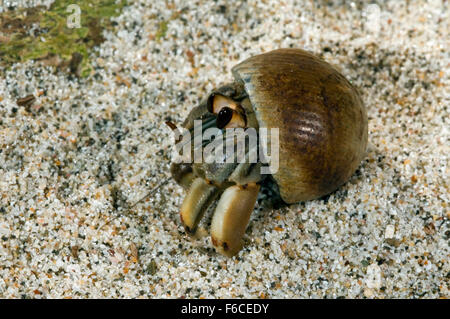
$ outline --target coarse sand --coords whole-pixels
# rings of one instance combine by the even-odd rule
[[[181,1],[144,0],[129,2],[116,21],[114,29],[104,33],[105,41],[91,53],[94,69],[88,78],[77,78],[30,60],[0,71],[0,297],[5,298],[307,298],[429,298],[450,297],[449,200],[449,103],[450,49],[448,1],[382,1],[369,5],[365,2],[272,0],[258,1]],[[213,89],[232,80],[231,67],[254,54],[287,47],[302,48],[318,55],[339,69],[361,92],[369,116],[369,146],[365,160],[347,183],[325,198],[274,209],[265,199],[258,202],[245,236],[245,248],[232,259],[216,254],[210,242],[208,225],[205,221],[194,239],[185,234],[178,213],[185,192],[173,180],[161,187],[146,201],[127,211],[125,203],[134,203],[168,176],[174,139],[164,120],[181,123],[192,107],[196,105]],[[33,106],[17,106],[17,100],[30,94],[37,96]]]

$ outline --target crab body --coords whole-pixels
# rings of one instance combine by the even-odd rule
[[[214,91],[198,106],[192,110],[183,124],[184,128],[193,131],[195,120],[201,120],[202,128],[213,127],[223,131],[229,128],[258,129],[278,129],[279,135],[278,149],[271,149],[271,152],[278,152],[279,164],[278,170],[270,175],[260,174],[264,164],[258,156],[258,163],[239,163],[230,161],[172,164],[171,171],[175,180],[187,189],[187,194],[183,202],[180,213],[182,222],[189,233],[195,232],[199,222],[206,210],[218,201],[211,224],[212,243],[220,253],[229,256],[236,254],[241,248],[243,236],[256,201],[260,187],[270,182],[276,185],[276,193],[288,204],[318,198],[334,191],[354,173],[365,154],[368,135],[366,110],[356,89],[337,71],[330,65],[312,54],[299,49],[280,49],[249,58],[232,69],[235,81]],[[246,156],[258,150],[245,147]]]

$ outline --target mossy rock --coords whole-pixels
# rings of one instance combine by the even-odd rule
[[[123,7],[127,4],[127,0],[81,0],[74,3],[81,9],[80,18],[80,27],[70,28],[67,21],[75,13],[68,8],[74,1],[70,0],[57,0],[48,8],[41,6],[4,12],[0,14],[0,67],[9,67],[14,63],[30,60],[39,60],[46,64],[55,66],[83,76],[89,75],[91,68],[89,53],[91,48],[100,44],[104,41],[102,34],[103,30],[114,28],[111,18],[119,15]]]

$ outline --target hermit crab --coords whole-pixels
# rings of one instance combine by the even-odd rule
[[[239,163],[231,161],[205,162],[207,161],[172,163],[171,168],[172,177],[188,191],[180,209],[181,221],[188,233],[195,233],[199,222],[209,208],[214,208],[211,224],[211,234],[212,242],[217,251],[227,256],[234,256],[242,247],[242,239],[261,188],[269,187],[287,204],[319,198],[332,192],[348,180],[355,171],[365,155],[368,136],[367,116],[365,107],[356,89],[334,67],[302,49],[280,49],[251,57],[232,68],[234,81],[215,90],[198,106],[193,108],[181,127],[192,132],[197,120],[203,129],[214,127],[225,134],[229,128],[278,129],[278,144],[276,150],[269,142],[267,149],[278,154],[278,169],[270,174],[261,174],[261,169],[266,166],[259,155],[256,163]],[[202,138],[200,146],[205,147],[212,141]],[[246,156],[253,151],[247,146],[244,152]],[[196,146],[190,146],[191,153],[196,152]],[[172,128],[176,128],[175,124],[169,123]]]

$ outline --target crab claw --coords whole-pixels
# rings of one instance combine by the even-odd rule
[[[197,178],[193,180],[193,181],[185,198],[181,207],[180,214],[181,220],[185,228],[188,233],[195,233],[198,224],[206,211],[210,205],[215,199],[218,194],[218,189],[214,185],[210,184],[201,178]]]
[[[246,185],[236,185],[228,187],[223,193],[215,210],[212,221],[211,228],[211,232],[212,242],[218,252],[226,256],[230,257],[238,253],[242,246],[242,238],[244,234],[256,201],[260,186],[255,183],[250,183]]]

